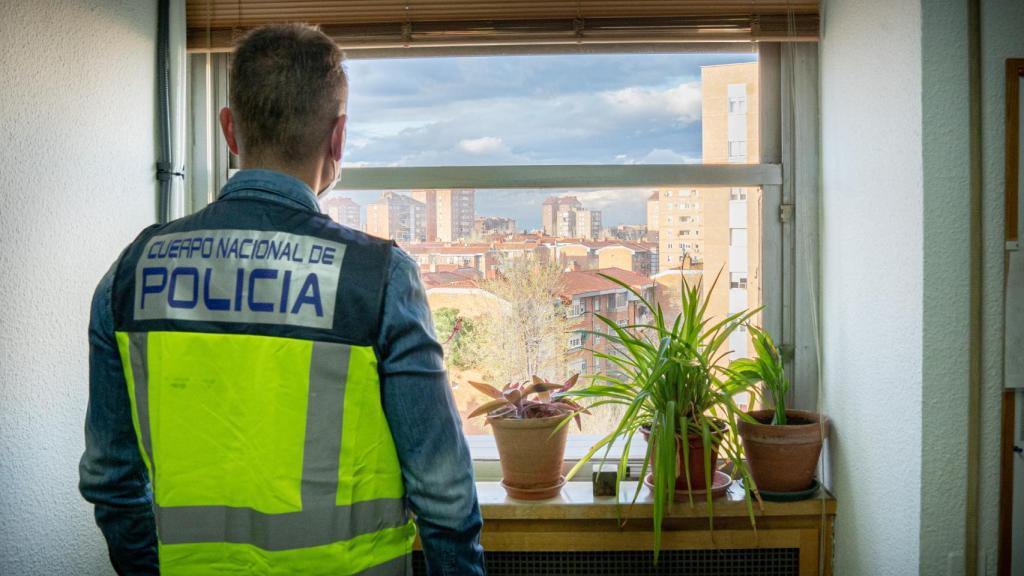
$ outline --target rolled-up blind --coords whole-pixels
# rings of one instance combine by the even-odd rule
[[[347,50],[463,46],[662,43],[693,42],[815,41],[818,36],[818,0],[761,1],[753,0],[287,0],[187,0],[188,45],[191,50],[229,50],[236,38],[252,27],[275,22],[301,22],[317,24]]]

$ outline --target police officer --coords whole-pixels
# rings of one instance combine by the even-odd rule
[[[192,216],[146,229],[126,249],[100,283],[93,300],[90,330],[90,399],[86,420],[86,449],[80,465],[80,492],[93,504],[115,569],[122,574],[407,574],[417,525],[431,574],[482,574],[481,525],[470,457],[449,389],[416,263],[393,244],[335,224],[318,210],[317,197],[337,182],[345,137],[347,82],[338,47],[317,29],[302,25],[275,25],[254,30],[242,39],[232,55],[229,108],[221,110],[220,121],[227,144],[242,168],[226,185],[215,202]]]

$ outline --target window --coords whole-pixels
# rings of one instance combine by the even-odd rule
[[[764,236],[759,217],[777,212],[780,170],[750,157],[751,166],[723,166],[735,152],[749,153],[744,139],[741,150],[725,136],[702,148],[701,131],[727,136],[728,99],[724,93],[677,102],[679,95],[700,94],[702,68],[681,62],[708,62],[704,71],[750,62],[754,55],[587,55],[349,60],[351,78],[350,122],[341,185],[327,196],[351,200],[363,230],[395,239],[419,264],[440,340],[452,339],[444,347],[457,407],[465,415],[482,400],[466,383],[470,378],[501,382],[500,376],[482,374],[469,353],[487,331],[506,332],[517,322],[495,322],[491,317],[507,298],[492,291],[491,282],[512,272],[519,263],[551,264],[562,280],[578,278],[578,286],[591,286],[596,271],[613,267],[643,276],[727,269],[732,287],[733,258],[728,249],[738,227],[729,228],[728,202],[752,196],[746,241],[758,247]],[[596,361],[588,347],[616,355],[603,336],[587,339],[581,331],[598,330],[574,286],[554,300],[540,302],[540,308],[556,311],[565,329],[554,330],[544,345],[558,352],[549,379],[574,370],[584,374],[614,367]],[[639,241],[651,243],[649,258],[619,257],[593,249],[594,241],[616,242],[615,227],[652,224],[660,228]],[[635,323],[647,312],[616,291],[605,304],[620,327]],[[783,272],[758,270],[761,261],[745,261],[749,307],[762,304],[761,287],[779,285],[761,280]],[[584,418],[585,434],[607,433],[611,417]],[[528,70],[538,83],[525,89],[505,70]],[[668,187],[663,175],[647,164],[678,166],[677,181]],[[491,434],[480,418],[463,422],[466,434]],[[516,188],[529,180],[546,180],[548,188]],[[747,113],[752,139],[757,139],[758,116]],[[677,221],[678,210],[701,210]],[[658,288],[656,302],[674,300]],[[688,239],[707,237],[707,250]],[[455,318],[463,319],[461,331],[453,335]],[[592,109],[610,110],[604,118],[590,113]],[[438,166],[453,166],[447,173],[430,172]],[[601,311],[601,297],[594,297],[593,310]],[[548,165],[571,165],[569,169],[550,170]],[[466,190],[451,189],[452,183],[474,187]],[[468,166],[487,166],[486,172],[468,170]],[[590,215],[600,210],[600,224]]]
[[[582,301],[574,300],[570,312],[569,316],[573,318],[582,316],[585,311],[585,305]]]
[[[569,338],[567,344],[568,348],[573,349],[577,349],[583,347],[583,335],[580,333],[573,333]]]
[[[728,154],[730,158],[739,158],[746,159],[747,151],[746,141],[740,140],[736,141],[728,141]]]
[[[747,275],[740,273],[730,273],[730,288],[735,289],[747,289]]]

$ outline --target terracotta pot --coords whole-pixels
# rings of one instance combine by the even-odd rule
[[[681,435],[676,434],[676,475],[675,490],[679,491],[696,490],[706,490],[707,486],[705,478],[704,449],[702,438],[699,434],[689,434],[687,439],[688,443],[689,460],[687,464],[690,476],[690,487],[688,488],[685,473],[683,467],[683,452],[681,442]],[[717,441],[713,441],[710,461],[712,479],[717,466],[719,445],[720,445],[721,432],[717,436]],[[650,439],[650,434],[648,428],[640,428],[645,440],[652,444],[652,454],[655,448],[654,444]],[[654,463],[653,458],[650,462],[651,473],[654,474]],[[720,431],[725,431],[723,423]]]
[[[569,426],[564,426],[552,435],[553,431],[565,416],[525,419],[495,418],[488,420],[493,428],[503,474],[503,482],[509,495],[516,498],[535,500],[554,497],[559,493],[564,482],[562,475],[564,453]]]
[[[756,424],[740,421],[738,431],[741,437],[750,472],[759,490],[770,492],[795,492],[808,489],[814,481],[815,471],[821,450],[823,438],[829,434],[829,419],[813,412],[793,410],[786,410],[788,424],[783,426],[769,425],[774,415],[774,410],[759,410],[748,413],[760,423]]]

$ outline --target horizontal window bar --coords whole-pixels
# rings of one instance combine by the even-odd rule
[[[782,181],[782,166],[774,164],[654,164],[650,165],[570,165],[492,166],[408,167],[348,167],[343,169],[341,179],[335,189],[342,190],[440,189],[461,188],[486,189],[586,188],[677,187],[749,187],[767,185],[780,185]]]

